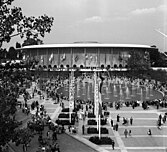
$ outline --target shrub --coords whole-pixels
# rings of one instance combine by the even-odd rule
[[[69,118],[69,114],[61,113],[60,113],[58,117],[59,118]],[[71,114],[71,117],[74,117],[74,114]]]
[[[101,137],[99,140],[99,137],[95,136],[91,137],[90,136],[89,141],[90,141],[95,144],[100,145],[108,145],[112,144],[113,140],[109,137]]]
[[[75,123],[74,119],[73,121],[72,119],[71,124],[69,120],[56,120],[56,123],[59,125],[74,125]]]
[[[100,132],[96,129],[98,128],[93,128],[89,127],[87,130],[87,133],[90,134],[98,134]],[[101,134],[108,134],[108,129],[103,127],[101,127]]]
[[[97,124],[96,120],[90,119],[92,120],[88,120],[88,125],[97,125]],[[107,123],[105,119],[101,119],[101,125],[106,125],[106,123]]]
[[[109,116],[110,112],[106,111],[104,112],[104,116]]]
[[[95,118],[96,116],[92,113],[88,113],[88,118]],[[103,115],[101,115],[101,118],[103,118]]]
[[[96,116],[92,113],[88,113],[88,118],[95,118]]]
[[[61,110],[63,111],[61,112],[69,112],[69,108],[65,108]],[[74,108],[73,112],[77,111],[75,110]]]

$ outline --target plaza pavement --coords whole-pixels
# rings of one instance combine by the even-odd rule
[[[167,111],[165,110],[161,110],[157,111],[156,109],[151,108],[148,110],[144,110],[140,107],[133,109],[130,107],[124,107],[119,110],[115,110],[114,108],[107,108],[110,114],[107,125],[105,125],[109,130],[109,135],[101,135],[104,136],[108,136],[115,140],[115,152],[166,152],[167,146],[167,123],[162,126],[162,130],[158,129],[156,124],[159,114]],[[72,146],[74,152],[76,150],[83,151],[95,151],[104,152],[113,151],[112,146],[108,145],[99,146],[92,143],[88,140],[90,136],[95,136],[86,134],[82,135],[82,125],[84,124],[86,128],[88,127],[87,123],[88,117],[85,121],[79,120],[77,127],[77,134],[72,134],[67,131],[65,135],[60,135],[60,140],[58,140],[59,145],[63,152],[70,152]],[[43,104],[48,113],[51,117],[54,122],[57,119],[58,115],[61,111],[59,104],[54,104],[54,100],[53,102],[52,99],[46,99],[46,94],[44,100],[40,100],[38,95],[36,94],[34,98],[28,101],[29,105],[34,101],[39,101],[39,104]],[[110,125],[110,119],[113,119],[115,124],[117,114],[121,115],[118,132],[113,130]],[[126,126],[122,125],[122,117],[128,118],[133,117],[133,125]],[[124,138],[124,132],[125,128],[131,129],[132,133],[128,138]],[[149,128],[152,130],[152,136],[146,135]],[[30,94],[32,94],[32,89],[34,85],[29,89],[27,89]],[[68,101],[63,101],[66,107],[68,107]],[[19,99],[22,100],[22,97]]]
[[[63,134],[58,134],[57,137],[58,138],[57,143],[59,144],[61,152],[97,152],[97,150],[93,148],[71,136],[67,133]],[[40,97],[36,92],[34,98],[32,98],[27,102],[29,106],[34,101],[38,101],[40,105],[44,105],[45,108],[47,112],[50,116],[54,123],[57,118],[62,109],[60,105],[61,104],[54,104],[54,101],[51,99],[47,99],[46,95],[47,94],[43,93],[45,97],[44,100],[40,100]],[[26,127],[26,124],[31,118],[30,114],[28,117],[27,115],[22,113],[20,108],[18,111],[17,120],[22,121],[23,121],[23,125],[20,127]],[[29,147],[28,148],[27,152],[36,152],[38,149],[38,136],[34,136],[34,137],[31,142]],[[15,144],[14,143],[10,143],[10,152],[22,152],[22,146],[15,146]],[[33,88],[36,86],[34,82],[30,89],[26,89],[30,94],[31,96],[32,94]],[[19,96],[19,99],[17,99],[23,103],[23,96]],[[43,133],[43,134],[45,138],[47,130],[46,126]],[[63,100],[65,107],[68,107],[68,102]],[[31,111],[31,113],[35,113],[35,111]]]
[[[103,127],[109,128],[109,132],[108,136],[112,138],[116,142],[115,147],[116,151],[125,152],[134,152],[136,151],[147,152],[151,151],[155,152],[166,152],[167,146],[167,123],[163,124],[162,129],[163,130],[159,130],[157,127],[157,123],[158,117],[161,112],[162,116],[164,113],[159,110],[157,111],[156,109],[144,110],[140,107],[133,109],[130,107],[124,107],[119,110],[115,110],[114,108],[108,108],[108,111],[110,111],[110,115],[108,120],[108,124]],[[118,132],[113,130],[110,125],[110,120],[113,119],[115,124],[116,122],[116,117],[118,113],[121,117],[120,119]],[[133,118],[133,124],[128,126],[122,125],[122,118],[124,117],[130,119],[131,115]],[[125,138],[124,132],[125,128],[132,131],[131,136],[128,136],[128,138]],[[108,145],[104,145],[100,147],[102,147],[109,151],[113,150],[112,149],[112,146]],[[153,131],[151,136],[147,135],[147,132],[149,128]],[[83,137],[88,139],[91,135],[85,134],[87,135],[82,135]],[[97,127],[95,126],[90,126],[93,127]],[[105,136],[107,135],[103,135],[101,136]]]

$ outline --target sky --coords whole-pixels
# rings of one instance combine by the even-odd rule
[[[64,43],[72,43],[78,41],[96,41],[100,43],[106,43],[131,44],[156,45],[161,52],[167,51],[167,38],[155,30],[157,29],[166,34],[167,34],[167,0],[16,0],[13,2],[13,6],[18,6],[22,8],[23,13],[27,16],[33,16],[37,17],[45,14],[54,17],[54,23],[51,32],[42,39],[45,44]],[[24,41],[18,37],[14,37],[9,44],[4,44],[4,46],[15,46],[15,42],[20,42]]]

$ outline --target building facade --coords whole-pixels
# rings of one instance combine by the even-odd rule
[[[111,44],[91,43],[75,43],[71,44],[52,44],[38,45],[26,46],[22,48],[26,60],[30,60],[34,59],[38,61],[38,66],[53,67],[59,67],[57,68],[66,67],[81,67],[85,68],[100,67],[106,67],[108,66],[112,68],[123,67],[127,67],[127,62],[130,57],[130,52],[135,51],[139,52],[144,56],[151,49],[158,49],[147,45],[124,44]]]

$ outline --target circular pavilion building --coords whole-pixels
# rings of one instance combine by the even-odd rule
[[[54,68],[52,67],[59,68],[68,68],[73,67],[88,68],[86,69],[93,68],[101,67],[120,68],[126,68],[127,66],[127,61],[130,56],[130,52],[132,51],[136,51],[140,52],[143,56],[144,57],[145,52],[150,51],[150,49],[157,49],[157,48],[146,45],[126,44],[105,44],[94,42],[82,43],[84,42],[74,42],[76,43],[68,44],[52,44],[34,45],[26,46],[21,49],[23,50],[25,57],[25,59],[34,59],[38,61],[38,66],[48,68]]]

